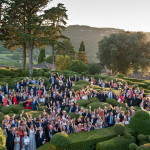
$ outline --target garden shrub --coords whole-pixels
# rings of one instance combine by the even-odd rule
[[[86,72],[82,72],[81,75],[82,76],[86,77],[90,74],[89,73],[87,70]]]
[[[130,139],[125,138],[122,136],[118,136],[120,137],[116,137],[106,141],[98,143],[96,149],[97,150],[127,150],[129,149],[129,145],[130,143],[134,143],[135,141],[135,137],[131,136],[133,137]]]
[[[71,141],[68,135],[64,133],[58,133],[54,135],[50,141],[50,147],[53,149],[58,150],[62,150],[69,149]]]
[[[106,103],[108,103],[112,105],[113,106],[118,106],[118,104],[117,100],[113,99],[106,99]]]
[[[23,70],[22,72],[22,76],[25,77],[29,77],[29,70]]]
[[[38,148],[36,149],[39,150],[51,150],[50,147],[50,142],[48,142]]]
[[[73,134],[69,134],[69,136],[71,140],[71,145],[70,149],[73,150],[94,150],[96,148],[96,144],[103,141],[108,140],[116,136],[116,135],[112,129],[112,127],[108,128],[107,128],[96,130],[95,130],[84,132],[77,133]]]
[[[1,74],[0,73],[0,78],[5,78],[5,76]]]
[[[3,88],[5,86],[7,82],[0,82],[0,84]]]
[[[100,107],[102,109],[104,109],[105,106],[108,106],[109,108],[110,104],[102,102],[95,102],[91,103],[85,107],[88,109],[90,105],[91,107],[92,112],[94,109],[98,109]]]
[[[126,76],[123,74],[118,74],[117,77],[120,78],[124,78]]]
[[[150,133],[150,115],[147,111],[141,110],[137,111],[134,115],[134,116],[131,117],[129,125],[134,131],[135,129],[135,131],[137,135],[140,134],[149,135]]]
[[[149,90],[150,90],[150,85],[146,88]]]
[[[4,115],[2,116],[0,116],[0,125],[4,119]]]
[[[95,97],[91,97],[87,100],[91,103],[96,102],[99,102],[99,99]]]
[[[137,146],[138,147],[135,143],[131,143],[129,146],[129,150],[137,150]]]
[[[138,135],[139,145],[143,145],[144,142],[146,138],[145,135],[141,134]]]
[[[1,112],[5,114],[14,113],[18,114],[17,113],[21,110],[22,110],[26,109],[21,105],[12,105],[8,106],[5,106],[1,108]]]
[[[118,135],[123,135],[125,132],[125,128],[123,124],[119,123],[120,124],[115,124],[114,128],[114,132]]]
[[[38,111],[43,111],[45,109],[46,111],[46,107],[45,106],[41,106],[41,104],[38,108]]]
[[[124,138],[130,139],[132,135],[129,133],[124,133],[123,137],[124,135]]]
[[[91,75],[100,74],[102,70],[102,67],[99,65],[95,63],[91,63],[93,64],[88,64],[88,71]]]
[[[73,112],[70,113],[67,113],[67,115],[68,115],[72,118],[70,119],[76,118],[76,119],[80,116]]]
[[[74,62],[73,60],[69,67],[69,70],[76,72],[80,74],[83,72],[87,72],[88,70],[88,65],[83,63],[84,62],[82,62],[78,60],[74,60]]]
[[[33,72],[33,76],[36,77],[43,76],[44,75],[44,71],[41,69],[34,69]]]
[[[7,136],[3,135],[3,131],[0,127],[0,150],[4,149],[6,145],[6,137]]]
[[[78,100],[77,103],[78,103],[80,107],[86,107],[89,103],[90,105],[90,101],[89,100],[85,100],[81,99],[82,100]]]
[[[79,85],[74,85],[74,87],[73,85],[71,89],[75,91],[79,91],[83,89],[83,86]]]
[[[44,77],[49,78],[50,77],[50,73],[48,72],[44,72]]]
[[[77,84],[74,85],[84,85],[89,86],[91,84],[87,81],[85,80],[81,80],[75,83]]]
[[[149,143],[142,145],[137,148],[137,150],[150,150],[150,143]]]

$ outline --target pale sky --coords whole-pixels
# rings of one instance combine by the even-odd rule
[[[67,8],[68,12],[67,12],[69,20],[67,25],[86,25],[94,27],[104,27],[117,28],[126,30],[131,31],[143,31],[150,32],[150,0],[52,0],[54,1],[49,4],[49,7],[58,5],[57,4],[57,3],[61,3],[65,4],[66,9]]]

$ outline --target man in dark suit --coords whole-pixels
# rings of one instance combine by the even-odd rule
[[[73,133],[73,129],[72,126],[71,126],[69,121],[67,121],[66,129],[67,133]]]
[[[109,114],[107,118],[107,123],[109,127],[114,126],[115,122],[115,119],[113,115],[113,112],[110,112],[110,116]]]
[[[7,135],[6,143],[7,149],[8,150],[13,150],[14,149],[14,145],[15,133],[15,128],[10,129],[10,125],[9,124],[7,129],[6,127]]]
[[[9,89],[8,82],[4,88],[4,94],[8,94],[10,87]]]
[[[33,101],[32,101],[30,106],[28,107],[32,106],[32,110],[35,111],[37,110],[37,106],[39,106],[38,102],[36,100],[35,102],[35,97],[33,97]]]
[[[102,89],[98,96],[98,99],[102,102],[104,102],[104,94]]]
[[[78,79],[77,75],[75,75],[73,80],[76,82],[79,81],[79,77]]]
[[[21,87],[18,81],[15,85],[15,91],[18,92],[19,92],[19,91]]]
[[[3,98],[1,94],[1,90],[0,93],[0,103],[4,103],[2,102]]]

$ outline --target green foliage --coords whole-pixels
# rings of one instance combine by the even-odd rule
[[[39,64],[45,62],[46,58],[45,51],[46,50],[41,48],[38,59],[38,62]]]
[[[69,66],[71,61],[69,56],[68,55],[62,56],[64,55],[57,55],[56,58],[55,62],[56,66],[56,69],[60,71],[61,70],[65,70],[69,69]]]
[[[131,143],[129,146],[129,150],[137,150],[137,146],[138,147],[135,143]]]
[[[93,62],[92,64],[88,64],[88,70],[91,75],[100,74],[102,70],[102,67],[99,65],[95,63],[95,65]]]
[[[112,70],[114,74],[119,73],[126,74],[131,72],[136,71],[140,69],[143,71],[141,72],[146,72],[148,70],[149,66],[150,53],[149,48],[150,42],[148,42],[145,34],[141,32],[121,32],[119,33],[112,34],[108,37],[104,37],[99,43],[99,50],[97,56],[99,59],[102,65],[105,65],[108,69]],[[141,50],[142,48],[142,52]]]
[[[77,84],[74,85],[86,85],[87,86],[91,84],[87,81],[85,80],[81,80],[75,83]]]
[[[91,103],[95,102],[99,102],[99,99],[95,98],[89,98],[88,100],[84,100],[82,99],[77,101],[77,103],[78,103],[80,107],[85,107]]]
[[[130,143],[134,143],[135,141],[135,137],[132,136],[131,139],[124,138],[123,136],[119,137],[116,137],[106,141],[98,143],[96,149],[97,150],[127,150],[129,149],[129,145]]]
[[[64,40],[56,45],[55,49],[57,50],[56,53],[58,55],[64,55],[62,56],[68,55],[71,59],[75,59],[76,53],[76,52],[70,40],[71,39],[66,39],[68,40]]]
[[[70,119],[76,118],[76,119],[80,116],[78,115],[73,112],[69,113],[66,114],[68,115],[72,118]]]
[[[150,133],[150,115],[147,111],[141,110],[137,111],[134,115],[134,116],[131,117],[130,124],[129,124],[132,129],[135,130],[135,131],[137,135],[140,134],[149,135]]]
[[[5,106],[1,108],[1,112],[5,114],[14,113],[18,114],[17,113],[21,110],[22,110],[26,109],[21,105],[12,105],[8,106]]]
[[[81,61],[77,60],[73,60],[75,61],[72,61],[71,66],[70,64],[69,70],[76,72],[80,74],[83,72],[87,72],[88,70],[88,66]]]
[[[54,135],[50,141],[50,145],[52,149],[61,150],[69,149],[71,141],[68,135],[64,133],[58,133]]]
[[[146,88],[149,90],[150,90],[150,85]]]
[[[105,128],[101,130],[102,129],[97,130],[93,130],[88,132],[83,132],[72,134],[69,135],[69,136],[71,140],[71,145],[70,149],[73,150],[94,150],[96,148],[96,144],[99,142],[102,142],[110,139],[116,136],[116,135],[112,129],[112,127],[108,128]]]
[[[113,99],[106,99],[106,102],[112,105],[113,106],[118,106],[118,104],[117,100]]]
[[[150,143],[149,143],[142,145],[137,148],[137,150],[150,150]]]
[[[120,78],[124,78],[126,76],[123,74],[118,74],[117,77]]]
[[[85,107],[89,108],[90,105],[91,107],[92,112],[94,109],[98,109],[100,107],[102,109],[104,109],[105,106],[109,106],[107,107],[111,106],[107,103],[101,102],[95,102],[91,103]]]
[[[119,123],[120,124],[115,124],[114,128],[114,132],[119,135],[123,135],[125,132],[125,128],[123,124]]]
[[[145,135],[141,134],[138,135],[138,140],[143,142],[145,139]]]
[[[74,85],[74,87],[73,85],[71,89],[75,91],[79,91],[84,87],[80,85]]]
[[[43,76],[44,75],[44,71],[41,69],[34,69],[33,72],[33,76],[36,77]]]
[[[52,64],[53,62],[53,56],[51,55],[46,58],[46,62]]]
[[[3,131],[0,127],[0,148],[1,150],[5,148],[6,146],[6,137],[7,136],[3,135]]]
[[[37,150],[51,150],[50,147],[50,142],[47,142],[47,143],[38,148]]]

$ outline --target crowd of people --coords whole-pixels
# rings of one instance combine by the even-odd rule
[[[34,118],[23,110],[19,117],[5,115],[4,119],[1,124],[3,131],[7,138],[6,143],[7,150],[34,150],[50,140],[55,133],[61,132],[66,134],[100,129],[113,126],[118,123],[127,124],[130,122],[130,118],[135,112],[134,107],[132,106],[137,106],[150,112],[150,101],[149,97],[145,95],[144,90],[140,90],[139,87],[134,87],[125,83],[114,81],[108,82],[101,79],[96,81],[93,77],[90,78],[78,76],[77,75],[66,78],[62,75],[54,75],[50,73],[49,80],[50,86],[44,86],[44,80],[25,79],[20,82],[19,81],[15,84],[14,89],[10,89],[9,85],[7,84],[3,88],[0,84],[0,103],[6,107],[10,105],[14,105],[21,104],[27,109],[31,110],[36,111],[41,104],[45,106],[42,114],[38,115],[38,118]],[[84,108],[79,106],[78,100],[82,99],[84,101],[88,100],[91,97],[97,97],[100,102],[105,102],[107,98],[111,99],[115,99],[120,103],[124,103],[126,107],[126,111],[122,107],[109,105],[104,107],[104,109],[100,108],[93,110],[89,105],[89,108]],[[90,82],[91,86],[87,86],[86,88],[79,91],[75,91],[70,88],[75,85],[75,83],[80,80],[85,80]],[[92,88],[94,84],[102,88],[99,92],[93,88]],[[70,113],[75,113],[77,117],[71,118]],[[117,95],[113,90],[118,90],[119,94]],[[106,87],[110,89],[107,92],[105,89]],[[25,113],[26,117],[22,117]]]

